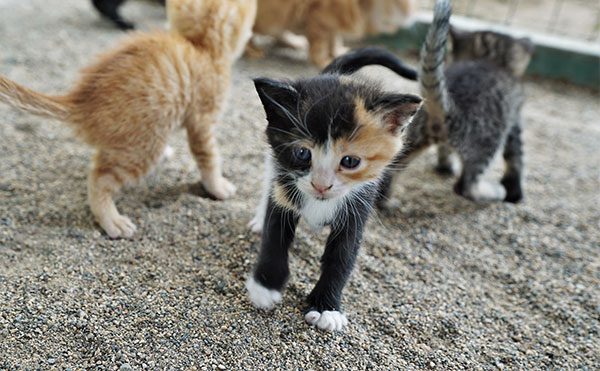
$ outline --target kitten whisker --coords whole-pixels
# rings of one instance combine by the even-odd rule
[[[274,99],[264,91],[262,92],[264,96],[273,104],[277,107],[284,113],[287,118],[299,131],[308,138],[310,137],[310,136],[309,132],[305,131],[302,126],[303,126],[301,122],[286,108]]]

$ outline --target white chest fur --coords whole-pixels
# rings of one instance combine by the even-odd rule
[[[341,207],[343,207],[345,201],[345,197],[338,197],[333,199],[323,200],[318,200],[311,197],[305,197],[302,208],[301,208],[299,213],[307,222],[311,229],[316,230],[333,221],[337,216]]]

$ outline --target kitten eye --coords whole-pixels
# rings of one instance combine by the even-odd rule
[[[345,156],[341,161],[341,166],[345,167],[343,168],[351,169],[356,168],[360,163],[360,158],[358,158],[350,156]]]
[[[293,151],[294,156],[299,160],[305,162],[310,160],[311,158],[311,153],[309,149],[305,148],[298,148]]]

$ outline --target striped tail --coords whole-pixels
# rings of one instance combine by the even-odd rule
[[[351,74],[357,71],[361,68],[368,65],[380,65],[386,67],[401,76],[408,79],[415,81],[417,80],[417,71],[403,63],[395,54],[383,49],[375,47],[365,47],[356,49],[337,58],[322,70],[322,74],[330,73],[335,74],[343,74],[341,75]]]
[[[0,101],[19,109],[35,115],[64,120],[68,118],[70,114],[69,108],[65,103],[65,98],[58,96],[54,97],[41,94],[28,89],[12,81],[0,76]]]
[[[427,34],[426,39],[421,51],[421,60],[419,72],[421,93],[425,99],[425,109],[429,115],[429,119],[443,124],[445,115],[451,110],[452,103],[447,89],[446,80],[444,74],[444,61],[447,37],[449,29],[449,20],[451,12],[451,4],[449,0],[438,0],[435,5],[434,10],[434,17]]]

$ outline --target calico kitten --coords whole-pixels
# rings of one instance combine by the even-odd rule
[[[94,160],[94,166],[89,176],[88,192],[91,209],[100,225],[111,238],[131,238],[137,228],[128,218],[119,213],[112,197],[125,183],[134,181],[147,172],[161,157],[167,147],[168,136],[174,130],[181,127],[186,128],[190,147],[202,176],[202,184],[209,193],[220,200],[234,195],[235,187],[222,176],[219,156],[213,132],[214,126],[219,120],[228,94],[232,63],[241,53],[250,36],[257,2],[246,0],[169,0],[167,12],[172,31],[133,34],[114,49],[104,54],[94,63],[82,71],[82,77],[71,92],[58,96],[43,95],[32,91],[0,76],[0,101],[37,115],[60,119],[70,124],[78,135],[98,150]]]
[[[524,100],[520,81],[531,58],[533,47],[529,39],[516,39],[509,36],[493,32],[467,32],[450,29],[450,39],[452,43],[451,63],[446,70],[443,63],[451,9],[449,1],[441,0],[436,3],[433,22],[422,49],[419,76],[421,92],[425,99],[424,109],[416,116],[407,133],[407,144],[395,161],[395,168],[404,168],[413,157],[431,145],[438,145],[438,171],[453,174],[458,171],[457,153],[462,163],[462,172],[454,188],[459,195],[477,201],[503,200],[509,202],[519,202],[523,197],[521,182],[522,166],[522,150],[520,112]],[[482,176],[496,153],[503,146],[506,169],[500,184],[483,180]],[[350,55],[333,63],[334,67],[353,71],[367,64],[357,56]],[[387,173],[382,184],[381,205],[385,207],[396,173]],[[388,66],[397,62],[388,58]]]
[[[343,53],[342,36],[361,37],[366,34],[385,33],[395,32],[398,28],[410,25],[415,8],[413,0],[289,0],[285,1],[277,0],[259,0],[257,18],[254,27],[255,33],[273,36],[281,38],[286,30],[295,32],[305,35],[308,39],[310,47],[310,58],[318,67],[323,67],[338,55]],[[250,43],[248,52],[252,55],[262,55],[260,48],[254,43]]]
[[[105,17],[111,21],[119,28],[123,30],[127,30],[134,29],[134,24],[126,20],[122,17],[118,11],[120,7],[126,0],[92,0],[93,6]],[[164,5],[166,0],[154,0]]]
[[[250,299],[257,307],[268,308],[281,301],[283,288],[289,276],[288,251],[293,241],[297,224],[302,216],[314,230],[329,225],[331,229],[321,261],[321,277],[309,296],[305,320],[321,329],[341,330],[348,322],[341,310],[341,294],[353,267],[366,223],[376,198],[379,181],[396,153],[402,148],[405,129],[420,106],[421,99],[413,95],[385,93],[374,84],[334,73],[330,73],[293,82],[272,80],[264,78],[254,80],[256,89],[264,107],[268,122],[266,132],[270,149],[263,199],[251,224],[254,231],[262,230],[262,241],[258,261],[246,285]]]

